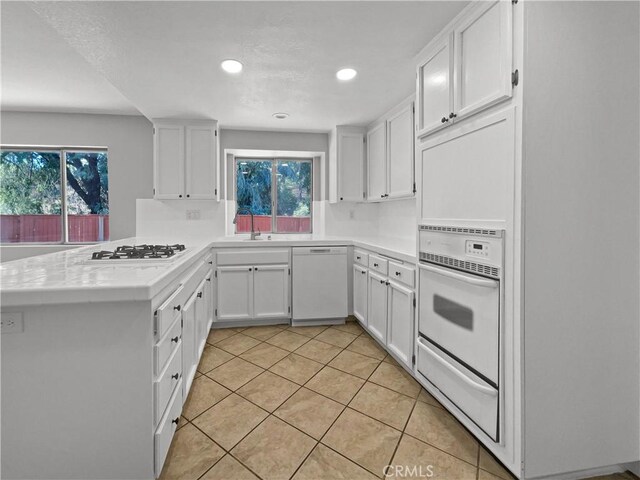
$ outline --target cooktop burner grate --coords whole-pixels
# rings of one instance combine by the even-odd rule
[[[111,260],[144,259],[159,259],[173,257],[177,252],[181,252],[185,250],[184,244],[162,245],[154,245],[144,244],[142,245],[127,245],[119,246],[113,251],[109,251],[105,250],[97,252],[93,252],[92,256],[92,260],[103,260],[107,259]]]

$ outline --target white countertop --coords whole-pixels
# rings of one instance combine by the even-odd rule
[[[212,240],[198,239],[186,242],[186,250],[167,260],[124,260],[120,263],[113,261],[90,261],[92,251],[114,250],[116,246],[149,243],[158,244],[167,243],[167,238],[162,242],[157,239],[135,237],[12,261],[0,265],[0,299],[3,307],[36,305],[120,301],[137,301],[150,300],[179,276],[209,248],[240,247],[247,248],[284,246],[288,247],[318,245],[345,245],[368,249],[410,263],[416,262],[415,242],[400,239],[370,238],[354,238],[308,235],[273,235],[270,241],[265,234],[265,240],[248,241],[246,236],[223,237]]]

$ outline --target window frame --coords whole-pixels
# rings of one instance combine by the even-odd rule
[[[313,233],[313,184],[314,180],[313,163],[313,157],[289,157],[281,156],[265,157],[243,156],[234,156],[233,161],[234,172],[233,173],[233,195],[236,202],[236,213],[239,207],[238,205],[237,188],[238,164],[240,161],[244,162],[248,161],[255,162],[271,162],[271,206],[272,210],[271,219],[271,234],[304,235],[308,235]],[[278,162],[294,162],[309,163],[311,174],[309,192],[310,206],[309,210],[310,224],[310,228],[308,232],[277,232],[277,210],[278,204],[277,175],[277,166]],[[234,229],[234,235],[242,235],[246,232],[237,232],[237,223]]]
[[[74,153],[106,153],[108,162],[108,147],[86,146],[50,146],[18,145],[0,144],[0,151],[54,152],[58,152],[60,156],[60,164],[59,162],[60,176],[61,212],[61,217],[62,239],[58,242],[0,242],[3,247],[10,246],[22,246],[75,245],[95,245],[103,242],[69,242],[67,202],[67,183],[66,164],[67,152]],[[110,239],[104,241],[107,243]],[[111,214],[109,207],[109,215]]]

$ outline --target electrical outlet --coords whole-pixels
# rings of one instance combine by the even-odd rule
[[[186,216],[187,220],[199,220],[200,218],[201,213],[200,210],[187,210],[186,212]]]
[[[2,334],[17,333],[22,333],[24,330],[23,318],[21,312],[3,313],[0,318],[0,330]]]

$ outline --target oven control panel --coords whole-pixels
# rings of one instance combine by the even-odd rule
[[[486,242],[475,240],[466,240],[465,245],[466,249],[465,250],[467,255],[477,256],[482,257],[489,257],[490,253],[489,252],[490,246],[488,242]]]

